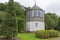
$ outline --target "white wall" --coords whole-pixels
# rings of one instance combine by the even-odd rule
[[[41,30],[45,30],[45,26],[44,22],[39,22],[35,21],[33,22],[27,22],[26,31],[32,31]],[[36,25],[37,22],[37,27]]]

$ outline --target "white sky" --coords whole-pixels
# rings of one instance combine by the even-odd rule
[[[48,12],[55,13],[60,16],[60,0],[36,0],[36,4],[41,8],[44,10],[46,11],[44,12]],[[18,2],[22,5],[28,7],[30,6],[31,8],[33,6],[35,2],[33,1],[35,0],[13,0],[17,2]],[[0,0],[0,3],[8,2],[8,0]]]

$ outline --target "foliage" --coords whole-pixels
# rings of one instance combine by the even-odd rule
[[[2,33],[2,27],[1,29],[2,25],[3,19],[5,19],[6,13],[2,11],[0,11],[0,36]]]
[[[16,26],[15,19],[5,19],[4,21],[3,19],[1,30],[1,35],[9,37],[15,37],[17,34],[17,28],[14,26]]]
[[[60,31],[60,17],[58,17],[57,27],[56,25],[55,29]]]
[[[47,29],[51,29],[52,27],[51,28],[52,24],[51,26],[52,22],[51,18],[47,15],[45,15],[45,28]]]
[[[5,11],[6,9],[6,5],[2,3],[0,3],[0,11]]]
[[[59,32],[55,30],[39,30],[37,31],[36,31],[35,35],[37,36],[35,37],[42,38],[46,38],[57,37],[59,36]]]
[[[49,30],[49,37],[58,37],[59,36],[59,32],[55,30]]]
[[[20,4],[16,2],[13,1],[15,0],[9,0],[9,2],[5,4],[1,3],[0,4],[0,27],[1,31],[0,29],[0,35],[6,36],[9,37],[13,37],[17,35],[17,32],[19,32],[23,30],[24,30],[25,22],[25,17],[24,10],[22,9]]]
[[[17,24],[18,27],[18,32],[21,33],[19,32],[24,31],[25,23],[25,11],[24,11],[19,3],[15,2],[14,4],[15,4],[14,8],[15,6],[15,10],[17,21],[18,26]]]
[[[17,30],[18,30],[16,26],[16,15],[15,15],[15,10],[14,10],[14,1],[13,0],[9,0],[8,4],[7,4],[6,12],[5,13],[6,15],[5,15],[5,18],[3,18],[2,22],[1,22],[1,27],[0,28],[2,28],[0,29],[0,35],[6,36],[6,37],[15,37],[17,35]],[[4,15],[1,13],[1,14]],[[3,17],[4,17],[4,16]]]
[[[38,30],[40,31],[36,31],[35,35],[36,33],[36,37],[41,38],[49,38],[49,34],[47,30],[46,31],[42,30],[43,31]]]
[[[6,14],[5,12],[1,11],[0,12],[0,24],[1,24],[3,19],[5,18]]]
[[[55,27],[56,25],[57,27],[57,20],[58,22],[57,18],[58,19],[56,14],[54,13],[49,13],[45,14],[45,25],[46,29],[54,29]]]
[[[24,29],[25,25],[24,20],[20,20],[22,19],[18,20],[18,31],[19,33],[24,31]]]

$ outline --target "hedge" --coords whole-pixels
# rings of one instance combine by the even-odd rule
[[[58,37],[59,36],[59,32],[55,30],[39,30],[35,32],[36,37],[41,38],[47,38]]]

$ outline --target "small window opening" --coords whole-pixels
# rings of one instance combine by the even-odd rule
[[[36,28],[38,25],[38,23],[36,23]]]

